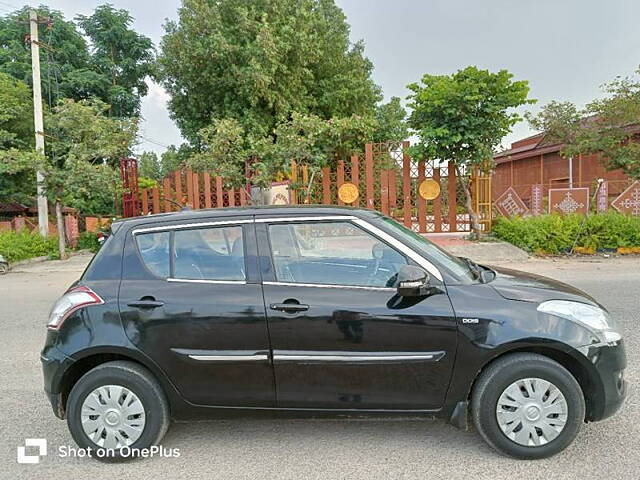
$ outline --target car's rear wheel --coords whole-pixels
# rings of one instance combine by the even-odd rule
[[[481,375],[472,391],[472,413],[475,426],[485,441],[499,452],[512,457],[524,459],[535,459],[549,457],[563,450],[574,440],[584,420],[585,406],[583,393],[576,379],[561,365],[550,358],[535,354],[523,353],[508,355],[495,361]]]
[[[138,451],[158,444],[166,432],[170,421],[168,404],[160,385],[150,372],[136,363],[125,361],[113,361],[98,366],[88,372],[73,386],[68,399],[67,422],[73,438],[79,446],[86,449],[91,448],[92,456],[104,460],[134,457]]]

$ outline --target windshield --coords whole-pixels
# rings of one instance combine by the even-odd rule
[[[407,228],[389,217],[381,217],[378,218],[384,225],[392,229],[403,242],[414,250],[439,266],[445,269],[453,276],[462,280],[471,281],[475,280],[476,276],[467,262],[457,257],[451,255],[421,235]]]

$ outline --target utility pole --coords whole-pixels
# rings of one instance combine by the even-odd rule
[[[35,10],[29,10],[30,28],[30,38],[32,66],[34,117],[36,151],[43,155],[45,151],[43,117],[40,73],[38,25],[37,14]],[[44,194],[44,177],[41,171],[36,171],[37,189],[37,203],[39,231],[41,235],[46,237],[48,234],[48,206],[46,197]]]

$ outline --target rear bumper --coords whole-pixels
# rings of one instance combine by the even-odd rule
[[[42,364],[44,384],[44,391],[52,407],[54,413],[58,418],[63,419],[65,412],[65,408],[62,392],[62,381],[64,374],[74,361],[66,356],[56,348],[51,346],[46,346],[41,353],[40,358]]]
[[[610,417],[618,411],[624,402],[627,392],[627,383],[624,377],[624,371],[626,367],[626,356],[624,344],[622,340],[614,346],[602,345],[594,347],[589,347],[587,355],[595,369],[594,390],[592,394],[590,414],[587,419],[591,421],[598,421]]]

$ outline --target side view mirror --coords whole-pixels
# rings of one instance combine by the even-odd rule
[[[414,297],[427,295],[430,290],[429,284],[430,280],[429,274],[419,267],[408,265],[406,265],[401,267],[397,275],[397,294],[404,297]]]

